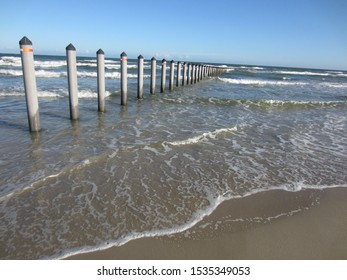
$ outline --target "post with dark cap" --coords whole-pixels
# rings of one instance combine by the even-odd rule
[[[176,87],[179,87],[181,82],[181,62],[178,62],[177,65],[177,72],[176,83]]]
[[[98,99],[98,111],[101,112],[105,112],[105,68],[104,57],[104,53],[102,49],[99,49],[96,54],[97,54],[97,79]]]
[[[79,118],[78,99],[77,78],[76,56],[76,51],[75,47],[71,44],[70,44],[66,47],[67,63],[67,68],[68,84],[69,92],[70,114],[70,119],[72,120],[76,120]]]
[[[36,80],[35,73],[33,52],[32,43],[27,37],[23,37],[19,42],[20,48],[22,65],[23,77],[25,92],[29,129],[32,132],[38,132],[40,129],[40,122],[38,100],[37,95]]]
[[[138,75],[137,92],[137,97],[138,99],[142,99],[143,97],[143,83],[144,63],[144,59],[142,55],[139,55],[138,58]]]
[[[197,83],[196,82],[196,66],[197,65],[193,64],[192,69],[192,77],[191,84]]]
[[[151,94],[155,94],[156,82],[156,61],[155,57],[152,57],[151,62],[151,77],[150,88],[150,92]]]
[[[196,81],[199,82],[200,82],[200,65],[195,66],[197,67],[196,74]]]
[[[170,65],[170,74],[169,87],[170,91],[172,91],[174,87],[174,62],[175,61],[171,60]]]
[[[191,64],[188,64],[188,68],[187,72],[188,70],[187,77],[187,84],[188,86],[191,82],[191,71],[192,69]]]
[[[187,77],[187,65],[185,61],[183,64],[183,75],[182,82],[182,86],[185,86]]]
[[[164,58],[162,61],[161,81],[161,92],[164,92],[165,91],[166,79],[166,61]]]
[[[120,55],[121,65],[121,105],[126,105],[127,103],[127,56],[125,52],[124,52]]]

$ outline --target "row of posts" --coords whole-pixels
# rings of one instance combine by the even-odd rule
[[[26,36],[19,41],[20,47],[24,82],[29,128],[31,132],[36,132],[40,130],[40,122],[38,101],[37,94],[32,43]],[[176,87],[178,87],[196,83],[209,76],[218,75],[226,70],[222,68],[206,65],[191,64],[178,62],[176,74]],[[66,47],[67,65],[68,88],[69,94],[70,119],[75,120],[79,119],[77,78],[76,53],[75,48],[71,43]],[[98,111],[105,112],[105,73],[104,52],[100,48],[97,52],[97,81],[98,103]],[[124,51],[120,56],[121,64],[121,105],[127,105],[127,56]],[[144,58],[141,54],[138,58],[138,71],[137,94],[137,98],[143,99]],[[151,63],[150,93],[155,95],[156,87],[156,60],[153,56]],[[167,62],[163,58],[161,70],[161,81],[160,92],[164,92],[166,87],[166,66]],[[173,59],[170,63],[170,72],[169,89],[174,90],[175,64]],[[183,65],[183,75],[181,75],[182,69]]]

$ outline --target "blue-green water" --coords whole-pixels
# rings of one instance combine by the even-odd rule
[[[77,62],[80,120],[72,123],[69,119],[66,66],[65,57],[35,56],[35,62],[42,131],[38,134],[29,134],[28,129],[20,57],[13,55],[0,55],[0,172],[0,259],[19,259],[58,258],[84,251],[91,251],[122,244],[135,238],[168,234],[188,229],[211,212],[223,201],[275,189],[294,191],[340,187],[347,187],[347,72],[343,71],[256,66],[226,65],[229,71],[216,77],[210,77],[197,84],[159,93],[159,81],[160,67],[158,62],[157,94],[153,96],[149,94],[150,62],[145,62],[144,100],[136,100],[137,65],[135,60],[128,61],[129,85],[127,107],[120,106],[120,74],[119,59],[106,59],[107,113],[97,113],[96,74],[96,60],[92,58],[79,58]]]

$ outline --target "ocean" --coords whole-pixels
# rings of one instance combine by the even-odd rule
[[[90,252],[124,244],[128,241],[142,237],[168,235],[189,229],[215,210],[222,202],[273,190],[296,192],[306,189],[322,189],[347,186],[347,71],[224,64],[228,71],[220,75],[207,78],[197,84],[177,88],[160,93],[160,60],[157,61],[157,89],[155,95],[149,95],[150,61],[145,60],[144,100],[136,99],[137,73],[137,60],[128,59],[128,106],[120,106],[120,58],[106,58],[106,113],[98,113],[96,70],[96,58],[77,57],[80,120],[71,122],[69,116],[68,90],[65,56],[35,56],[35,65],[42,132],[29,134],[26,110],[20,55],[0,54],[0,259],[58,259],[84,252]],[[319,203],[312,196],[312,204]]]

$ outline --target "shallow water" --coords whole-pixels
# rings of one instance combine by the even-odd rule
[[[66,66],[62,57],[39,57],[35,67],[38,72],[38,86],[42,131],[38,134],[29,134],[19,59],[8,55],[0,58],[0,111],[1,141],[0,216],[0,259],[17,259],[58,258],[84,251],[90,251],[122,244],[132,239],[141,237],[168,234],[189,228],[211,212],[223,201],[274,189],[293,191],[310,188],[321,189],[340,186],[347,187],[347,118],[347,73],[342,71],[228,65],[229,71],[217,77],[208,78],[195,85],[177,88],[172,92],[149,94],[149,62],[145,70],[144,100],[136,100],[136,61],[129,61],[129,70],[129,98],[127,107],[120,107],[119,84],[119,62],[110,59],[106,65],[107,113],[97,113],[96,84],[96,62],[90,58],[78,59],[80,121],[70,122],[67,93]],[[157,92],[160,84],[158,79]]]

